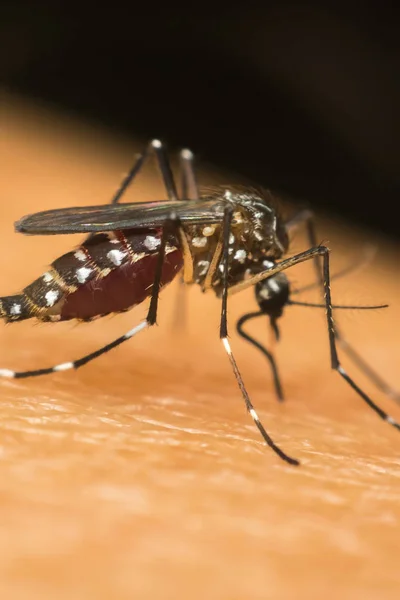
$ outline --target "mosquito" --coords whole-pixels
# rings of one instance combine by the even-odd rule
[[[140,154],[109,204],[105,205],[49,210],[26,216],[15,223],[16,232],[34,235],[43,235],[80,233],[89,234],[78,248],[56,259],[42,276],[29,285],[19,294],[0,298],[0,316],[9,323],[34,317],[42,321],[58,322],[73,319],[89,321],[95,318],[128,310],[151,297],[146,318],[123,335],[93,352],[71,362],[66,362],[50,367],[27,371],[0,370],[0,377],[26,378],[79,368],[154,325],[157,321],[159,292],[180,273],[185,284],[198,284],[204,292],[213,291],[221,301],[220,336],[247,409],[267,445],[282,459],[292,465],[298,465],[299,461],[285,453],[273,440],[264,427],[251,401],[233,353],[228,335],[227,313],[228,297],[250,287],[254,288],[259,311],[244,315],[237,324],[238,333],[262,351],[271,365],[277,397],[283,399],[282,387],[273,354],[243,330],[244,322],[263,316],[269,317],[275,336],[279,338],[278,320],[287,304],[325,307],[331,362],[331,366],[381,418],[399,430],[400,425],[374,402],[345,371],[338,358],[337,344],[341,345],[357,365],[362,368],[378,387],[399,399],[380,377],[347,343],[336,327],[333,318],[333,308],[381,308],[388,305],[373,307],[332,306],[329,252],[328,246],[317,244],[312,212],[303,209],[288,221],[282,217],[277,199],[268,191],[254,187],[229,185],[198,189],[193,153],[186,148],[180,151],[180,195],[178,190],[165,147],[159,140],[152,140]],[[156,156],[168,199],[159,201],[118,204],[151,153]],[[314,261],[318,281],[324,296],[324,304],[301,303],[293,300],[285,270],[309,260]],[[305,224],[311,246],[306,250],[289,256],[289,233],[300,224]]]

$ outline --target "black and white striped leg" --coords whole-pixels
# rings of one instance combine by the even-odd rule
[[[125,342],[133,337],[138,333],[149,326],[149,324],[146,319],[135,327],[113,341],[97,350],[82,357],[74,361],[61,363],[51,367],[26,371],[13,371],[9,369],[0,369],[0,377],[20,379],[34,377],[73,369],[77,369]]]
[[[320,246],[320,253],[323,257],[323,282],[327,316],[332,369],[336,370],[369,406],[381,418],[400,431],[400,424],[378,406],[354,381],[347,373],[340,363],[337,352],[336,342],[340,340],[337,334],[333,318],[330,284],[329,251],[325,246]]]
[[[123,335],[106,345],[93,352],[86,355],[74,361],[61,363],[47,368],[25,371],[13,371],[9,369],[0,369],[0,377],[17,379],[33,377],[79,368],[125,342],[133,337],[141,331],[155,324],[157,316],[158,298],[160,287],[167,240],[172,228],[178,227],[179,221],[175,215],[171,215],[164,225],[158,257],[154,281],[152,288],[150,304],[146,319]]]
[[[229,293],[236,293],[254,285],[259,282],[277,273],[309,260],[314,260],[316,255],[323,257],[322,277],[324,290],[324,299],[326,311],[332,369],[336,370],[379,417],[397,429],[400,429],[400,424],[379,407],[353,380],[347,373],[339,361],[337,352],[335,326],[333,318],[330,284],[329,249],[325,246],[317,246],[277,263],[272,267],[229,289]]]
[[[249,413],[267,445],[283,460],[292,465],[299,465],[299,461],[289,456],[280,449],[274,442],[265,429],[256,412],[248,394],[242,377],[233,354],[228,337],[227,318],[228,277],[229,257],[229,241],[233,211],[231,207],[227,207],[224,214],[223,231],[223,251],[222,255],[223,277],[222,304],[221,308],[220,337],[231,364],[232,369],[244,400],[246,408]]]
[[[147,146],[143,152],[136,155],[135,161],[127,175],[124,178],[109,203],[109,204],[114,205],[118,203],[142,168],[145,161],[148,157],[150,152],[154,152],[158,163],[165,188],[169,199],[177,200],[177,194],[176,187],[172,172],[165,147],[160,140],[153,139]],[[92,233],[87,236],[86,239],[90,239],[96,234]]]
[[[345,338],[336,324],[335,325],[334,332],[336,341],[356,366],[373,382],[375,386],[395,401],[400,404],[400,393],[391,387],[363,358],[350,344]],[[306,224],[308,238],[310,242],[311,246],[317,246],[317,240],[313,215],[305,210],[302,217]],[[314,262],[317,278],[322,291],[324,291],[324,276],[318,259]]]

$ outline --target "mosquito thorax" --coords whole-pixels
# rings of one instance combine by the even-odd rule
[[[287,251],[288,241],[286,229],[276,207],[276,201],[269,192],[235,186],[226,187],[222,186],[213,189],[208,193],[202,195],[201,200],[215,200],[214,210],[219,213],[223,212],[227,204],[231,205],[233,210],[229,240],[229,283],[233,285],[243,280],[251,267],[255,264],[261,263],[263,259],[277,260]],[[213,224],[197,225],[185,224],[184,229],[193,260],[194,274],[194,280],[202,286],[209,275],[212,262],[221,239],[222,229],[220,224]],[[223,266],[220,261],[212,276],[212,285],[218,296],[221,290],[223,271]]]
[[[237,186],[224,189],[223,197],[225,202],[229,202],[236,210],[233,217],[232,228],[236,225],[241,225],[244,233],[252,247],[255,261],[258,253],[273,258],[280,258],[288,248],[288,235],[282,219],[279,213],[277,199],[267,190]]]

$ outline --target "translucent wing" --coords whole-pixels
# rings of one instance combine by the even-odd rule
[[[221,222],[223,218],[223,200],[213,197],[194,201],[156,201],[145,203],[129,203],[117,205],[105,205],[48,210],[25,216],[15,223],[16,231],[28,234],[62,234],[112,231],[117,229],[148,228],[162,226],[171,214],[176,214],[183,223],[204,224]]]

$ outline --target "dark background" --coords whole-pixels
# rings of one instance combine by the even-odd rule
[[[0,17],[1,52],[0,63],[2,85],[125,132],[164,139],[170,147],[189,146],[204,159],[277,190],[379,230],[398,237],[397,209],[400,197],[398,108],[400,104],[399,63],[399,23],[395,6],[388,3],[292,2],[284,0],[274,2],[244,3],[229,8],[214,4],[129,3],[129,10],[116,3],[99,6],[85,2],[76,5],[53,2],[3,2]]]

